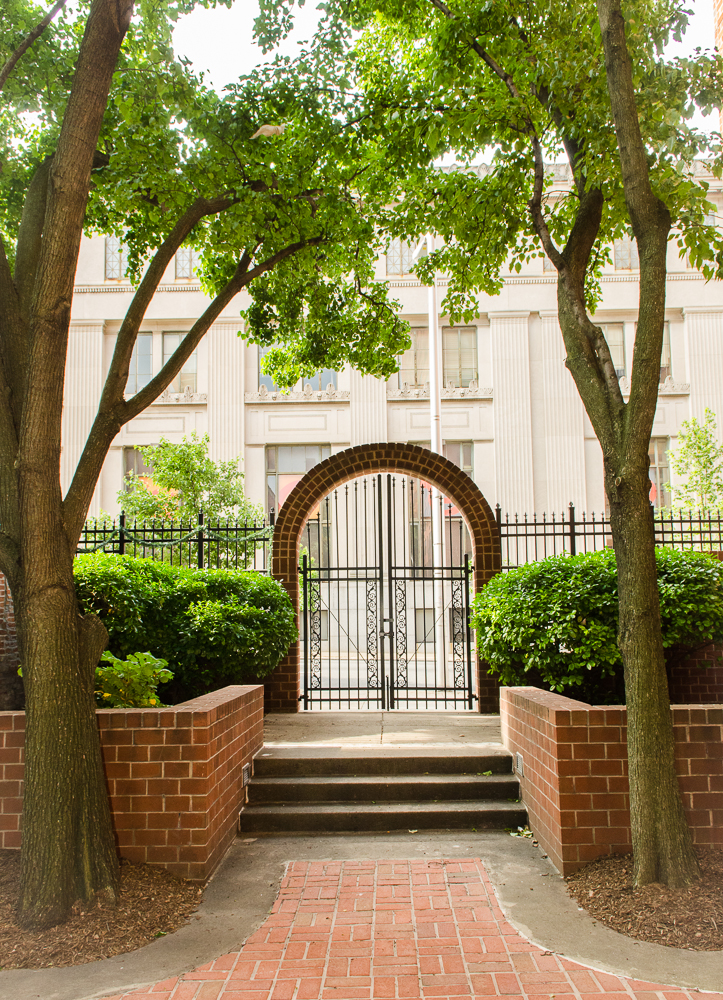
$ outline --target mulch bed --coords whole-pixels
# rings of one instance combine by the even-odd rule
[[[200,904],[202,890],[195,884],[176,877],[161,868],[121,861],[121,892],[118,906],[77,904],[71,917],[66,923],[42,932],[31,932],[19,929],[14,922],[14,909],[19,892],[20,872],[20,852],[15,850],[0,850],[0,969],[31,969],[79,965],[135,950],[185,924]]]
[[[569,894],[599,922],[629,937],[674,947],[702,951],[723,950],[723,848],[696,848],[703,878],[694,887],[683,889],[670,889],[658,882],[635,890],[632,886],[632,855],[615,855],[597,860],[569,877],[567,881]]]

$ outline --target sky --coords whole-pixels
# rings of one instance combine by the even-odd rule
[[[174,34],[174,43],[178,54],[189,58],[196,69],[208,71],[210,81],[216,89],[221,89],[227,83],[248,72],[256,65],[273,57],[273,52],[265,57],[259,48],[253,44],[253,22],[258,13],[258,0],[236,0],[231,8],[220,7],[213,9],[198,7],[180,20]],[[670,49],[672,54],[689,54],[697,47],[705,48],[714,46],[713,0],[689,0],[693,13],[689,29],[682,45],[673,44]],[[317,0],[308,0],[298,13],[294,32],[283,44],[280,51],[293,56],[298,50],[298,43],[312,36],[319,17],[316,7]],[[718,126],[709,117],[708,122],[713,128]],[[698,123],[702,128],[707,123],[701,119]]]

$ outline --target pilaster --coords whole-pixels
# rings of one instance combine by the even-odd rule
[[[534,478],[532,448],[532,426],[530,386],[529,327],[529,312],[499,314],[489,313],[494,397],[494,441],[496,484],[495,502],[500,503],[503,511],[521,514],[534,511]]]
[[[723,418],[723,383],[720,376],[723,369],[723,311],[707,311],[685,308],[684,313],[685,335],[688,365],[688,380],[690,384],[690,415],[702,420],[706,406],[713,410],[719,421]]]
[[[244,367],[247,350],[245,341],[238,337],[239,320],[214,323],[208,333],[208,423],[210,442],[209,453],[215,461],[228,461],[239,457],[243,458],[245,436],[244,421]]]
[[[61,439],[62,443],[60,468],[61,488],[64,496],[69,487],[96,414],[102,389],[103,377],[103,365],[102,361],[104,322],[90,323],[72,323],[69,332],[64,388],[64,400],[61,427]],[[100,507],[97,489],[88,512],[91,516],[99,513]]]
[[[353,369],[350,373],[350,402],[351,446],[382,442],[386,442],[388,433],[387,420],[386,381],[370,376],[363,376]]]

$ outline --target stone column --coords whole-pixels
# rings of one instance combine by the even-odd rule
[[[723,312],[691,308],[685,308],[684,313],[685,335],[688,373],[687,379],[690,383],[690,415],[702,421],[706,405],[716,413],[719,428],[723,427],[723,383],[719,375],[723,369]]]
[[[60,475],[63,494],[67,492],[96,414],[103,385],[103,368],[102,359],[104,326],[103,322],[90,323],[71,323],[65,372],[64,400],[61,429],[62,446]],[[96,490],[89,511],[90,516],[97,514],[100,509],[98,490]]]
[[[240,320],[216,322],[208,331],[208,423],[210,442],[210,455],[215,461],[243,458],[245,436],[244,423],[244,372],[247,349],[245,341],[237,336]]]
[[[494,397],[494,440],[496,489],[493,501],[500,503],[503,512],[512,515],[534,512],[534,500],[530,384],[529,336],[529,312],[514,313],[489,313]]]
[[[545,425],[544,429],[545,443],[547,491],[545,510],[548,514],[565,510],[571,501],[580,512],[586,509],[584,422],[584,408],[573,378],[565,366],[566,352],[556,313],[543,314],[541,315],[542,365],[542,382],[544,390]]]
[[[363,377],[353,369],[350,373],[350,396],[351,446],[357,445],[386,442],[388,438],[387,421],[386,381],[370,376]]]

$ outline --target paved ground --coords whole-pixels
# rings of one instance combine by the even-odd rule
[[[483,746],[490,743],[501,744],[500,715],[483,715],[467,712],[417,712],[361,711],[357,712],[306,712],[293,715],[267,715],[264,720],[265,744],[272,746],[300,747],[307,746],[342,746],[346,747],[381,746]]]
[[[399,998],[443,1000],[496,997],[515,1000],[693,1000],[692,992],[643,981],[625,979],[587,968],[529,943],[508,923],[497,902],[494,889],[480,861],[466,860],[291,862],[272,913],[239,952],[232,952],[186,975],[114,997],[141,1000],[395,1000]],[[722,992],[707,996],[723,999]]]
[[[205,892],[199,914],[181,929],[135,952],[87,965],[60,969],[0,971],[0,1000],[87,1000],[103,997],[155,1000],[347,1000],[482,998],[501,996],[509,1000],[688,1000],[696,989],[723,991],[723,953],[691,952],[633,940],[598,924],[568,896],[564,882],[533,842],[496,831],[455,830],[398,834],[249,837],[235,842]],[[499,745],[499,717],[454,713],[307,713],[265,719],[266,740],[273,746],[343,747],[368,745],[461,747]],[[680,986],[667,990],[660,982]],[[723,1000],[723,992],[707,995]]]

